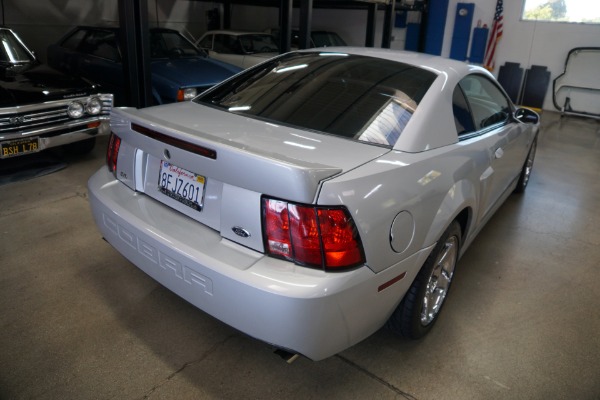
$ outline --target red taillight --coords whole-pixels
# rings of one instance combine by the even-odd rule
[[[288,203],[288,212],[290,219],[290,231],[294,254],[294,260],[301,263],[310,265],[323,266],[322,249],[317,218],[316,209],[312,207],[301,206]]]
[[[107,165],[110,171],[114,173],[116,172],[118,155],[121,142],[121,140],[118,136],[111,132],[110,136],[107,150],[106,159]]]
[[[303,206],[283,201],[263,198],[265,242],[267,253],[277,257],[281,257],[300,264],[314,266],[332,270],[357,266],[365,261],[359,237],[353,221],[344,208],[334,208]]]
[[[325,257],[325,265],[332,268],[342,267],[364,261],[362,254],[362,249],[358,241],[358,237],[354,224],[352,220],[343,209],[318,209],[318,216]]]

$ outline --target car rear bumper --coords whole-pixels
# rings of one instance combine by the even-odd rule
[[[220,234],[143,194],[134,192],[114,178],[104,166],[88,182],[91,207],[97,226],[106,240],[126,258],[161,284],[202,310],[250,336],[315,360],[326,358],[349,347],[370,335],[382,326],[396,307],[431,250],[425,249],[378,274],[365,267],[346,272],[332,273],[301,267],[285,261],[274,259],[221,238]],[[382,290],[382,285],[397,279],[396,283]]]

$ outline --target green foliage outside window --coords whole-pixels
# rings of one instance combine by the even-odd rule
[[[522,16],[524,20],[551,21],[560,22],[600,24],[600,2],[596,1],[582,0],[524,0],[524,7]]]

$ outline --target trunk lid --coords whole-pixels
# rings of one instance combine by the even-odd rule
[[[261,221],[261,195],[306,204],[315,203],[321,181],[348,171],[387,153],[389,149],[323,134],[291,128],[188,102],[138,110],[132,109],[114,109],[111,123],[113,130],[122,140],[116,173],[118,178],[133,189],[144,193],[220,232],[222,236],[263,252]],[[171,165],[205,177],[200,211],[166,195],[156,188],[160,185],[159,177],[165,170],[165,160]],[[215,157],[199,155],[206,149]]]

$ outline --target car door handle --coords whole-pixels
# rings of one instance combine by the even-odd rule
[[[498,148],[498,150],[497,148],[494,154],[496,159],[501,159],[504,154],[504,152],[502,148]]]

